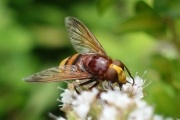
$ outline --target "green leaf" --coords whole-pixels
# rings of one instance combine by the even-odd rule
[[[158,15],[155,12],[152,8],[145,3],[141,1],[137,3],[135,9],[136,13],[135,16],[132,17],[128,19],[122,23],[121,23],[115,28],[115,32],[120,34],[122,33],[138,31],[143,31],[155,37],[157,37],[164,38],[166,33],[165,28],[166,26],[163,18],[162,18]]]
[[[136,13],[143,13],[141,12],[146,13],[147,13],[147,12],[155,14],[154,8],[153,10],[148,4],[147,4],[143,1],[138,1],[136,4],[135,9]]]
[[[109,7],[116,1],[118,0],[98,0],[98,5],[97,3],[98,11],[100,14],[104,13],[105,10]]]
[[[1,42],[0,47],[0,51],[7,52],[11,52],[9,53],[17,51],[20,52],[25,52],[31,50],[34,44],[33,43],[32,35],[29,31],[29,30],[18,24],[14,24],[16,25],[8,25],[10,26],[8,29],[8,27],[5,29],[1,29],[0,27],[0,38]]]
[[[139,14],[138,14],[133,17],[130,18],[123,23],[118,26],[115,31],[119,33],[133,31],[138,31],[142,30],[140,31],[152,30],[157,29],[165,27],[164,26],[163,20],[158,16],[152,14],[148,14],[143,13]]]
[[[146,97],[144,98],[150,102],[151,100],[151,104],[155,104],[155,112],[159,114],[163,114],[162,113],[167,116],[179,116],[178,113],[178,104],[177,106],[178,100],[178,96],[177,96],[175,91],[172,86],[168,84],[161,81],[159,81],[153,80],[152,85],[151,83],[148,87],[149,90],[146,93]]]
[[[166,16],[174,18],[176,18],[180,17],[180,0],[155,0],[153,1],[154,9],[161,15]]]
[[[23,18],[21,18],[24,22],[29,23],[37,23],[49,25],[58,26],[59,24],[59,26],[63,25],[60,23],[64,23],[64,18],[65,16],[63,12],[59,8],[54,6],[41,4],[42,5],[39,5],[29,6],[23,13],[21,17]]]
[[[153,30],[147,30],[147,31],[145,31],[148,34],[156,38],[160,38],[158,40],[166,40],[167,39],[167,36],[166,36],[166,28],[165,28],[165,25],[161,27],[158,28]],[[156,40],[157,40],[157,39]]]
[[[172,76],[171,72],[172,68],[171,62],[165,57],[159,54],[155,54],[155,56],[154,54],[151,61],[151,65],[157,72],[158,70],[158,72],[161,76],[161,77],[163,80],[164,81],[168,82],[166,83],[171,83],[172,81]]]

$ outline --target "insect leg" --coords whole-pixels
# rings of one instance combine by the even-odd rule
[[[95,87],[99,84],[99,81],[95,81],[97,82],[88,89],[90,90]]]
[[[83,83],[77,84],[74,86],[75,91],[79,94],[81,93],[77,90],[78,87],[88,84],[92,82],[95,82],[91,79]]]
[[[122,86],[123,84],[122,83],[118,83],[120,89],[122,92]]]
[[[108,81],[108,85],[111,90],[114,90],[114,87],[113,89],[111,81]]]

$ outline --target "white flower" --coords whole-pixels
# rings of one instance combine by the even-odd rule
[[[66,89],[65,89],[64,93],[61,94],[63,104],[64,103],[65,104],[69,104],[70,105],[71,104],[74,99],[75,101],[75,99],[77,96],[76,92],[71,92],[70,90]]]
[[[145,87],[144,85],[146,81],[147,80],[143,80],[142,78],[144,75],[143,76],[141,77],[140,77],[136,75],[134,78],[135,83],[136,84],[132,85],[133,81],[132,78],[126,77],[126,78],[128,82],[129,83],[124,84],[122,87],[122,92],[126,93],[131,97],[137,98],[141,98],[144,97],[143,91],[143,87],[144,88],[151,83],[151,80],[148,84],[147,83]],[[145,74],[147,72],[143,73]]]
[[[158,115],[157,114],[153,116],[153,120],[172,120],[174,119],[170,117],[164,118],[162,117],[164,116]],[[178,120],[180,119],[175,119]]]
[[[92,120],[92,117],[90,116],[86,118],[88,119],[86,120]]]
[[[128,120],[150,120],[151,119],[153,115],[154,109],[152,106],[147,105],[147,103],[146,102],[139,99],[135,99],[136,106],[134,110],[131,112],[130,113],[128,117]]]
[[[51,113],[48,113],[48,116],[53,119],[56,120],[67,120],[65,118],[58,116],[60,117],[58,117]]]
[[[67,120],[63,118],[61,118],[63,117],[59,117],[56,119],[54,120]]]
[[[154,115],[153,118],[153,120],[163,120],[163,116],[159,115]]]
[[[69,89],[63,89],[59,87],[57,88],[60,89],[64,91],[60,96],[62,97],[61,102],[64,104],[60,105],[64,108],[71,105],[72,103],[76,98],[78,94],[74,91],[70,91]]]
[[[131,104],[131,101],[127,94],[122,93],[118,90],[115,91],[109,90],[105,93],[106,92],[101,93],[100,97],[101,99],[101,100],[105,101],[109,104],[111,104],[123,109],[124,109]]]
[[[98,92],[98,90],[96,89],[92,89],[92,91],[86,91],[82,92],[78,97],[77,95],[77,99],[72,102],[74,112],[76,112],[78,116],[82,119],[85,119],[87,116],[87,114],[89,111],[91,103],[96,99]]]
[[[168,118],[165,118],[165,120],[172,120],[174,119],[170,117],[166,117]],[[177,118],[177,120],[178,120],[178,119]]]
[[[113,106],[111,106],[105,105],[103,108],[101,115],[99,119],[100,120],[116,120],[118,114],[118,110]]]
[[[115,90],[108,89],[108,85],[104,84],[103,87],[105,88],[100,89],[101,92],[94,88],[92,91],[89,91],[87,86],[87,91],[83,89],[82,90],[79,95],[74,91],[74,87],[72,87],[73,84],[70,85],[69,90],[68,89],[64,90],[63,88],[64,93],[61,94],[62,99],[61,100],[63,108],[65,108],[65,112],[67,113],[67,119],[72,120],[90,120],[94,119],[101,120],[122,120],[120,119],[127,120],[161,120],[165,119],[161,116],[152,115],[154,114],[154,107],[149,105],[143,100],[140,98],[144,97],[143,90],[146,86],[150,84],[151,82],[147,83],[149,84],[144,85],[146,81],[142,79],[143,78],[136,75],[134,78],[136,84],[132,85],[133,81],[132,79],[127,77],[127,81],[129,81],[124,85],[122,87],[122,92],[117,86],[113,86]],[[65,120],[64,118],[58,117],[54,117],[55,120]],[[171,118],[167,118],[164,120],[172,120]]]

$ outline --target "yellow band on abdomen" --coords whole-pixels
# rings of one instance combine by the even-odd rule
[[[66,62],[69,57],[65,59],[60,63],[60,67],[61,66],[65,65]]]

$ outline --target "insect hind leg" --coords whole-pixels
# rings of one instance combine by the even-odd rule
[[[94,85],[93,85],[88,89],[90,90],[95,87],[99,84],[99,81],[96,81]]]
[[[76,84],[74,87],[75,90],[79,95],[80,93],[77,88],[81,86],[87,85],[88,84],[93,82],[95,82],[91,79],[87,81],[79,84]],[[92,87],[96,87],[94,85],[96,84],[96,82]],[[91,87],[89,88],[93,89]],[[96,85],[96,86],[97,86],[98,85]]]

